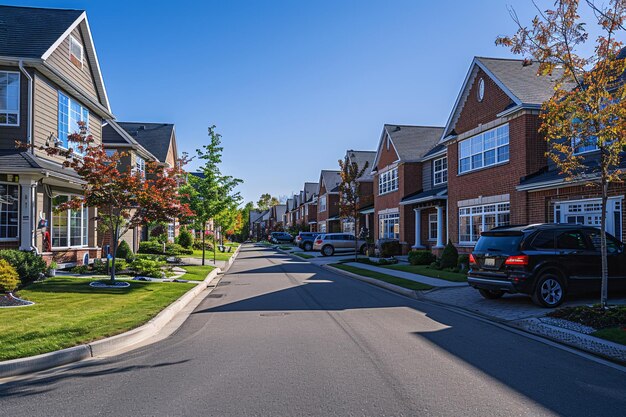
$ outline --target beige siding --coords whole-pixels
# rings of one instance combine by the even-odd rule
[[[15,149],[15,140],[26,142],[27,136],[28,110],[28,79],[24,75],[20,73],[20,79],[19,126],[0,126],[0,149]],[[5,71],[19,72],[19,68],[13,67],[0,66],[0,70]]]
[[[65,39],[49,57],[46,61],[64,74],[68,78],[72,80],[77,84],[89,95],[98,100],[99,98],[97,94],[92,71],[89,64],[86,54],[83,37],[79,27],[77,27],[71,34],[73,37],[80,41],[83,46],[83,61],[82,68],[80,68],[70,61],[69,47],[70,41],[70,36]]]
[[[34,79],[34,101],[33,114],[34,124],[33,131],[35,147],[46,146],[46,142],[52,133],[55,138],[58,134],[58,91],[54,85],[37,73]],[[44,150],[35,149],[35,153],[39,156],[49,159],[52,159],[58,162],[62,162],[64,158],[58,157],[49,157]]]
[[[92,136],[94,140],[94,144],[100,145],[102,142],[102,119],[95,114],[90,112],[89,119],[89,132]]]

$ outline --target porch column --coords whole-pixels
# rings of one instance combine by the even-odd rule
[[[443,226],[444,222],[443,215],[443,206],[437,206],[437,233],[436,248],[442,248],[444,247],[443,236]]]
[[[417,208],[415,210],[414,208],[415,216],[415,245],[412,247],[416,249],[423,248],[425,247],[421,244],[421,209]]]
[[[31,178],[20,176],[19,182],[20,188],[20,216],[19,225],[20,243],[19,250],[30,251],[33,243],[33,232],[36,226],[35,224],[36,220],[34,213],[35,197],[34,192],[36,184],[36,181]]]

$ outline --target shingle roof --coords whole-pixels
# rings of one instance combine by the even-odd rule
[[[442,187],[438,187],[427,191],[422,191],[410,194],[406,196],[401,200],[400,204],[407,204],[416,203],[433,200],[443,199],[447,199],[447,186]]]
[[[5,56],[29,58],[40,58],[61,36],[84,11],[81,10],[54,9],[10,6],[0,6],[0,55]]]
[[[518,98],[521,103],[526,104],[540,105],[545,101],[551,98],[554,92],[554,86],[559,77],[563,70],[555,69],[552,75],[540,76],[537,75],[538,63],[532,63],[529,65],[524,65],[524,60],[514,59],[491,58],[483,57],[476,57],[476,60],[483,64],[514,96]]]
[[[405,162],[410,161],[417,161],[436,145],[440,138],[444,129],[443,127],[417,126],[403,125],[385,124],[385,130],[391,138],[392,142],[401,161]]]
[[[306,182],[304,185],[305,198],[306,202],[310,201],[317,195],[317,191],[319,187],[319,183]]]
[[[446,146],[442,144],[438,144],[430,150],[424,155],[424,158],[428,158],[433,155],[437,154],[442,151],[446,149]]]
[[[359,179],[362,180],[372,180],[373,178],[371,173],[371,169],[375,159],[376,155],[376,151],[362,151],[348,150],[347,154],[351,162],[356,162],[359,168],[360,169],[364,167],[366,161],[368,167],[363,174]]]
[[[341,184],[341,176],[339,171],[331,170],[321,170],[321,180],[325,187],[327,192],[330,193],[330,192],[335,193],[339,191],[339,184]]]
[[[73,169],[64,167],[41,158],[28,152],[15,149],[16,150],[0,150],[0,167],[2,167],[3,171],[11,172],[36,171],[50,171],[76,178],[80,178]]]
[[[160,123],[123,122],[117,122],[117,124],[130,134],[138,143],[159,159],[160,162],[165,162],[169,150],[174,128],[174,124]]]

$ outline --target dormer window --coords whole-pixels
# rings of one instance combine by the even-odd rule
[[[70,44],[69,46],[70,60],[73,64],[79,68],[82,68],[83,64],[83,47],[80,41],[71,35],[70,36]]]
[[[447,183],[447,179],[448,175],[447,170],[447,157],[442,157],[444,158],[437,159],[433,161],[433,180],[434,185],[438,185]]]

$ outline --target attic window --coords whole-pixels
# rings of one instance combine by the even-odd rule
[[[70,43],[69,48],[70,56],[70,60],[73,64],[79,68],[82,68],[83,62],[83,47],[79,40],[78,40],[70,34]]]
[[[478,101],[481,103],[484,97],[485,87],[485,83],[483,78],[480,78],[478,85],[477,96]]]

